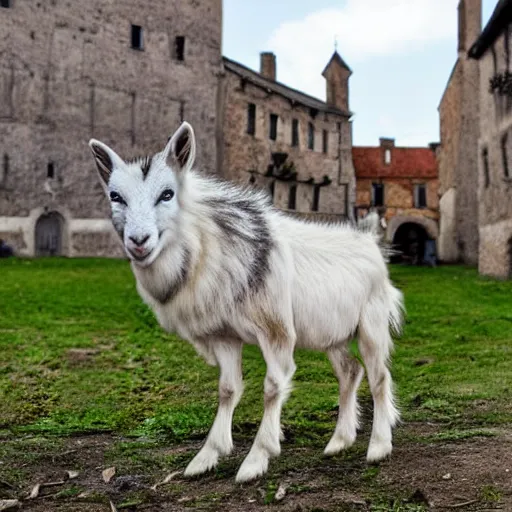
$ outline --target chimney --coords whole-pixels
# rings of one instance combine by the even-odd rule
[[[276,79],[276,57],[274,53],[270,52],[260,52],[260,74],[270,80],[275,81]]]
[[[394,147],[395,145],[395,139],[393,138],[388,138],[382,137],[378,140],[380,141],[380,146],[384,148],[390,149]]]
[[[470,48],[479,36],[482,30],[482,0],[460,0],[458,8],[458,52],[465,54]]]

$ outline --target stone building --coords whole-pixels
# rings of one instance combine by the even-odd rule
[[[479,89],[480,135],[478,143],[479,167],[478,194],[479,234],[479,271],[483,274],[491,275],[503,278],[512,277],[512,56],[512,0],[500,0],[487,25],[468,52],[473,64],[479,66],[480,85]]]
[[[321,214],[325,217],[352,217],[355,191],[354,172],[351,154],[352,138],[348,94],[348,84],[351,70],[336,51],[323,71],[326,82],[326,101],[321,101],[282,84],[276,81],[276,56],[265,51],[261,56],[261,67],[259,73],[224,57],[225,74],[220,84],[222,103],[219,115],[223,124],[224,143],[221,149],[224,175],[239,182],[248,183],[269,190],[277,207],[301,214],[312,212],[311,216],[316,217]]]
[[[122,155],[131,156],[161,149],[184,117],[194,125],[198,139],[198,164],[208,171],[216,172],[217,154],[217,88],[221,70],[222,0],[154,0],[150,2],[93,0],[69,2],[62,0],[1,0],[0,9],[0,236],[13,245],[17,253],[27,255],[60,253],[72,256],[105,255],[120,254],[119,245],[108,218],[109,207],[96,175],[87,142],[92,136],[113,145]]]
[[[379,147],[353,147],[353,157],[356,175],[356,208],[358,216],[363,216],[374,209],[385,219],[387,240],[403,253],[405,259],[416,260],[420,262],[424,259],[425,251],[432,251],[434,244],[427,243],[428,240],[436,241],[438,237],[439,203],[438,193],[439,185],[435,143],[426,148],[396,147],[393,139],[381,138]]]
[[[438,245],[438,255],[441,260],[447,262],[461,261],[476,265],[478,260],[478,210],[475,206],[477,202],[478,174],[479,100],[479,67],[477,62],[467,58],[467,52],[480,33],[482,12],[481,0],[460,0],[458,8],[458,56],[439,105],[441,143],[438,149],[440,209],[440,229]]]

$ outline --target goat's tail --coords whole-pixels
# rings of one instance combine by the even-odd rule
[[[401,334],[402,330],[405,312],[405,308],[403,294],[400,290],[393,286],[391,282],[387,282],[387,292],[389,299],[389,315],[388,320],[391,333],[397,335],[397,336]]]
[[[391,245],[384,240],[383,234],[385,227],[385,220],[380,218],[377,212],[373,211],[357,221],[357,229],[360,231],[370,233],[378,245],[383,256],[386,262],[394,255],[400,254],[399,252],[391,247]]]

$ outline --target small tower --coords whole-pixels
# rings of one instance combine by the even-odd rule
[[[351,70],[336,50],[335,50],[329,62],[323,71],[322,74],[326,80],[326,101],[328,104],[345,111],[349,110],[348,80],[352,73]]]

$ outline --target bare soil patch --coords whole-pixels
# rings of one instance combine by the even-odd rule
[[[298,447],[292,443],[284,443],[282,457],[273,461],[268,476],[249,484],[239,485],[234,482],[236,471],[249,446],[247,442],[239,439],[236,454],[222,462],[216,472],[189,481],[178,474],[168,482],[151,489],[170,473],[182,469],[199,447],[199,442],[169,447],[156,446],[103,434],[67,438],[54,449],[45,449],[44,444],[26,446],[33,456],[3,459],[0,465],[0,499],[19,499],[22,504],[21,509],[34,512],[53,511],[93,512],[113,510],[110,501],[119,510],[182,511],[190,510],[247,511],[275,508],[284,511],[386,511],[455,510],[470,511],[497,510],[512,511],[512,432],[501,430],[491,437],[475,437],[458,441],[427,441],[440,430],[432,425],[415,424],[401,428],[392,457],[378,465],[368,465],[364,460],[367,438],[364,434],[353,449],[337,457],[327,458],[322,456],[320,447]],[[29,499],[34,485],[60,481],[65,483],[40,488],[37,498]],[[117,471],[107,484],[101,476],[104,469],[115,466]],[[125,448],[135,443],[138,448],[125,454],[117,448],[121,442]],[[285,491],[283,498],[276,502],[276,493],[281,486]],[[78,477],[69,479],[67,471],[79,471]]]

